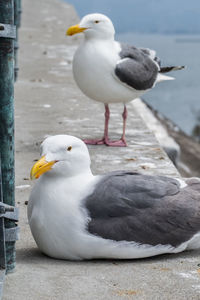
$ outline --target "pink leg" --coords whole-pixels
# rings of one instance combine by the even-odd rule
[[[109,107],[106,103],[105,108],[105,122],[104,133],[104,137],[103,139],[105,144],[107,144],[109,142],[108,133],[108,128],[110,116],[110,112]]]
[[[110,141],[106,142],[106,145],[111,146],[126,147],[127,145],[125,138],[125,136],[126,122],[128,114],[127,109],[125,104],[124,106],[124,110],[122,115],[123,119],[123,133],[121,139],[117,141]]]
[[[126,121],[128,116],[128,112],[125,104],[124,107],[124,111],[122,115],[123,119],[123,132],[121,140],[122,139],[126,144],[125,137],[126,123]]]
[[[110,112],[108,104],[105,104],[105,120],[104,133],[104,137],[101,139],[88,139],[82,140],[87,144],[94,145],[98,145],[107,144],[108,140],[109,142],[108,135],[108,127],[110,115]]]
[[[120,147],[126,147],[127,145],[125,138],[126,121],[127,117],[127,110],[125,104],[124,106],[124,110],[122,115],[123,119],[123,133],[121,139],[117,141],[110,141],[108,135],[108,128],[110,116],[110,112],[108,104],[105,104],[105,122],[104,133],[104,137],[101,139],[87,139],[83,141],[87,144],[95,145],[99,145],[106,144],[107,146]]]

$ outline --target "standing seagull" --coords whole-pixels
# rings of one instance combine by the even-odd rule
[[[182,69],[184,67],[160,67],[160,62],[154,50],[139,48],[133,46],[122,44],[114,40],[114,36],[115,32],[113,24],[109,18],[102,14],[89,14],[84,17],[79,24],[69,28],[65,34],[72,35],[82,32],[84,33],[85,38],[75,53],[73,60],[73,72],[76,83],[85,95],[94,100],[103,102],[105,106],[105,122],[104,137],[99,140],[84,140],[88,144],[105,144],[109,146],[127,146],[125,138],[125,133],[127,114],[126,103],[141,96],[145,92],[154,87],[156,83],[165,80],[170,80],[174,78],[161,74],[169,71]],[[109,107],[109,103],[120,103],[124,103],[124,110],[122,115],[123,119],[123,133],[120,141],[110,141],[108,135],[108,126],[110,114]]]
[[[42,252],[54,258],[67,259],[86,259],[105,258],[128,259],[148,257],[166,253],[177,253],[189,249],[200,248],[200,179],[193,180],[181,187],[178,180],[162,176],[152,176],[126,171],[117,171],[95,176],[91,173],[90,164],[90,159],[87,147],[81,140],[72,136],[62,135],[48,137],[43,143],[41,149],[42,158],[32,167],[31,178],[39,178],[32,190],[28,205],[28,214],[29,224],[35,241]]]

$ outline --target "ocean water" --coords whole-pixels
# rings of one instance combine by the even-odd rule
[[[200,36],[196,35],[195,36],[189,35],[188,36],[182,35],[168,35],[128,33],[116,35],[116,39],[120,41],[132,44],[139,47],[145,47],[157,50],[157,54],[161,59],[162,65],[184,65],[187,67],[183,70],[168,73],[169,76],[175,77],[175,81],[167,81],[160,83],[153,89],[144,95],[143,98],[151,105],[179,126],[184,131],[188,134],[191,135],[193,128],[200,123],[200,76],[199,72],[200,68]]]

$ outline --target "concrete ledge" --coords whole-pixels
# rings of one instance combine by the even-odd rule
[[[20,30],[20,54],[19,61],[20,71],[15,93],[16,103],[16,202],[20,209],[20,216],[21,238],[17,245],[17,266],[15,272],[7,277],[4,289],[4,300],[73,299],[146,299],[150,300],[161,299],[198,299],[200,290],[199,282],[198,252],[184,253],[180,255],[167,255],[150,259],[134,261],[105,261],[77,262],[59,261],[43,256],[37,249],[30,232],[27,222],[25,203],[28,199],[32,183],[29,180],[29,171],[35,159],[39,158],[39,145],[46,135],[62,133],[71,134],[82,138],[100,136],[103,130],[103,106],[90,100],[83,96],[76,86],[72,78],[71,67],[72,56],[77,44],[77,38],[65,38],[65,30],[71,24],[77,22],[77,15],[72,7],[58,0],[25,0],[23,4],[22,26]],[[147,127],[138,112],[129,104],[129,115],[127,127],[127,140],[130,147],[124,148],[111,148],[103,146],[89,148],[91,155],[93,173],[99,173],[119,169],[129,169],[149,174],[162,174],[179,177],[178,173],[163,151],[152,133]],[[121,135],[122,125],[121,114],[123,109],[121,105],[112,105],[111,109],[112,115],[110,133],[115,138]]]

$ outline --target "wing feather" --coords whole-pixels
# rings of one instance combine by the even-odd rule
[[[200,231],[200,197],[199,192],[191,189],[191,187],[180,189],[179,181],[167,177],[142,175],[137,173],[119,171],[103,176],[93,192],[85,201],[88,212],[91,219],[88,225],[88,231],[93,234],[100,236],[104,238],[119,241],[132,241],[145,244],[156,245],[160,244],[164,245],[169,244],[173,246],[177,246],[192,237],[196,232]]]
[[[158,62],[152,58],[155,54],[147,49],[140,49],[132,46],[121,44],[121,51],[118,55],[122,58],[118,62],[115,69],[115,74],[118,78],[120,80],[124,83],[133,88],[137,90],[145,90],[149,89],[153,87],[156,81],[159,68]]]

